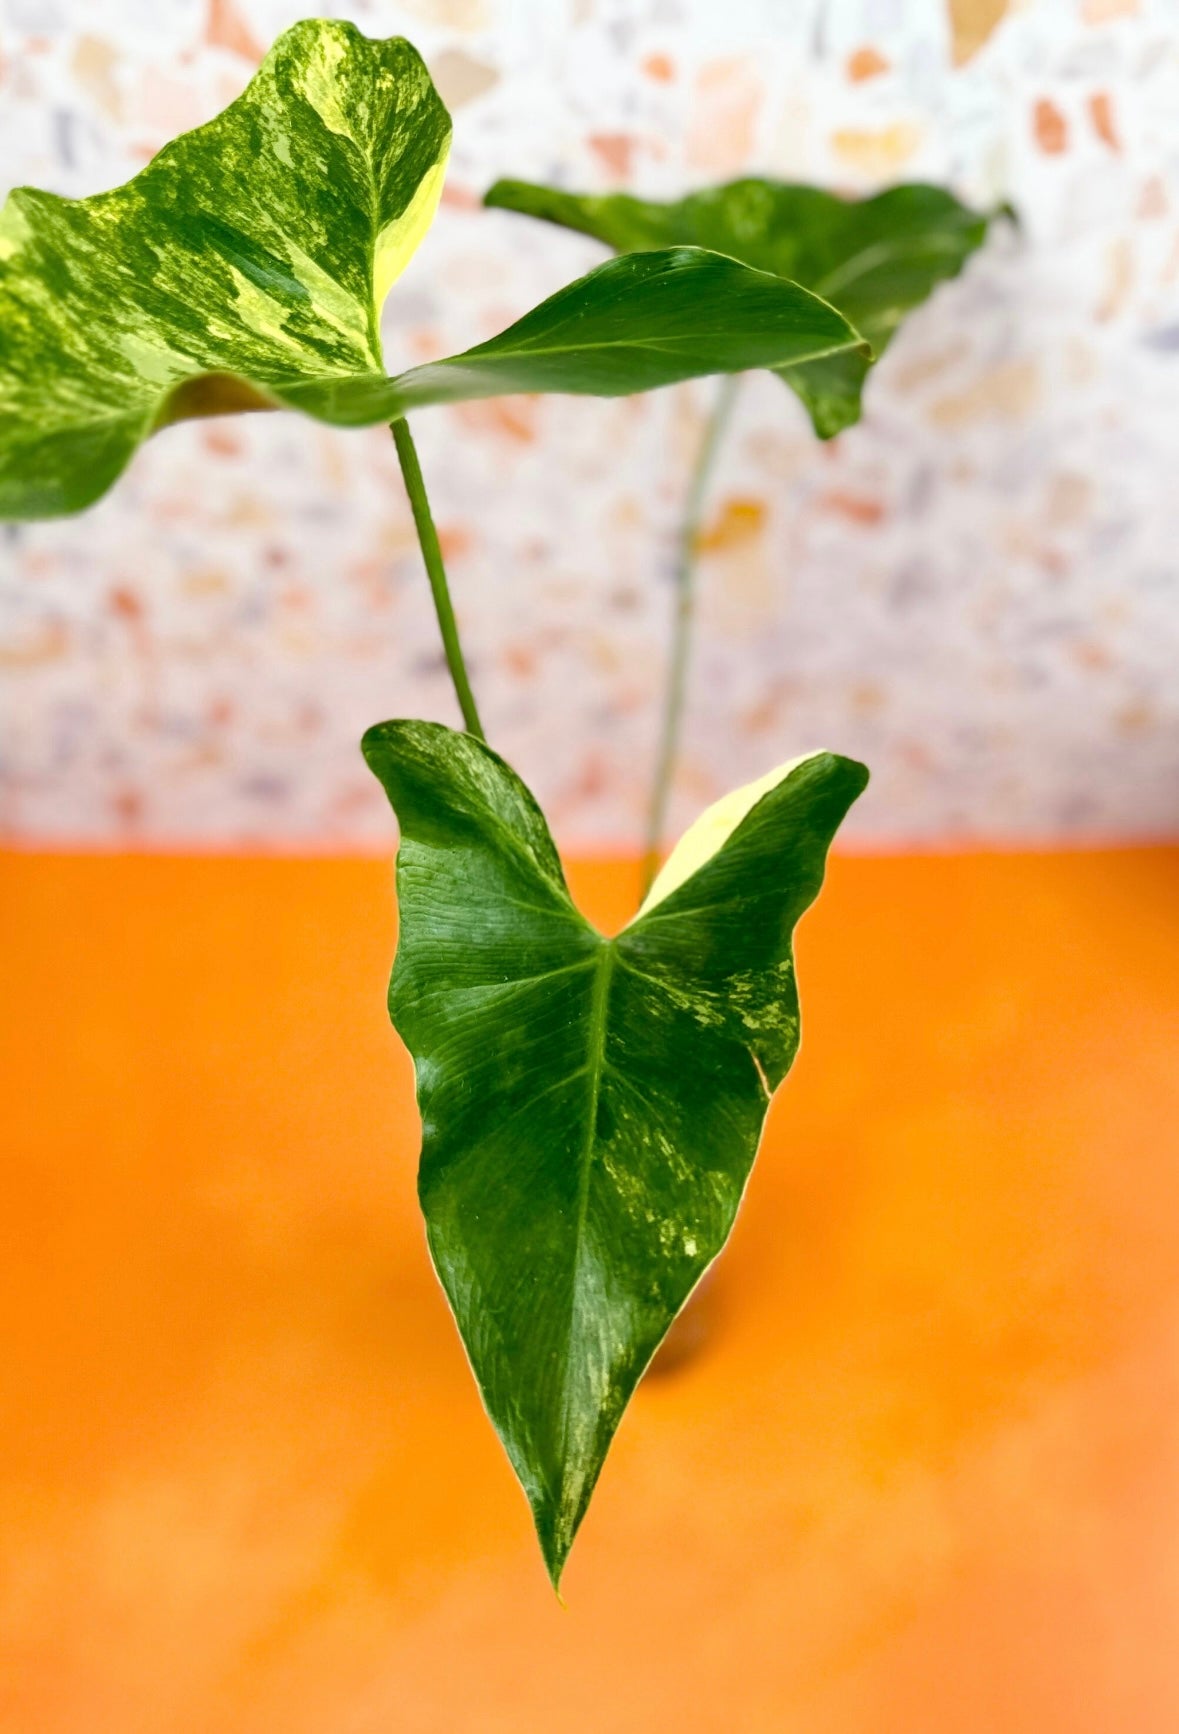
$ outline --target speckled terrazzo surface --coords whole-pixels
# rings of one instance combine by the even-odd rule
[[[703,627],[674,827],[726,787],[819,744],[867,759],[875,777],[848,830],[862,844],[1168,833],[1179,823],[1179,104],[1179,6],[1159,0],[1039,0],[1005,10],[993,0],[845,0],[784,6],[772,0],[375,0],[315,8],[268,0],[7,0],[0,8],[0,174],[81,195],[126,179],[175,131],[201,122],[239,91],[271,36],[316,9],[352,18],[372,35],[406,33],[424,50],[456,120],[455,150],[441,219],[387,305],[386,360],[395,368],[478,341],[604,255],[594,243],[477,208],[482,189],[501,173],[661,195],[751,169],[863,192],[900,177],[943,178],[976,203],[1011,197],[1024,217],[908,325],[869,384],[866,421],[826,448],[811,441],[795,400],[768,376],[749,381],[714,490],[703,567]],[[393,825],[355,747],[363,727],[390,714],[455,718],[388,435],[333,433],[285,416],[183,426],[153,440],[112,497],[81,519],[6,531],[0,550],[0,834],[96,843],[385,847]],[[566,848],[618,847],[636,838],[650,770],[676,508],[710,385],[629,401],[515,400],[424,412],[415,423],[490,737],[538,791]]]

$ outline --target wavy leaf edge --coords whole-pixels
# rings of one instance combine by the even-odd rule
[[[612,259],[547,298],[496,336],[465,351],[388,376],[380,349],[379,312],[384,296],[425,235],[441,193],[452,125],[418,52],[403,38],[371,39],[346,22],[311,19],[280,34],[243,93],[209,122],[174,139],[133,178],[106,192],[73,201],[23,187],[10,193],[0,220],[0,519],[58,516],[85,509],[110,488],[148,435],[181,419],[289,407],[334,426],[372,426],[428,405],[524,391],[625,395],[701,375],[870,351],[860,332],[824,299],[708,248],[670,247]],[[707,328],[707,309],[725,306],[729,325]]]
[[[818,438],[826,440],[860,420],[868,364],[880,358],[898,325],[942,283],[957,275],[985,240],[991,224],[1001,217],[1019,225],[1009,201],[981,211],[966,205],[947,189],[929,181],[899,182],[859,197],[807,183],[747,175],[666,200],[644,199],[628,192],[593,194],[518,179],[500,178],[484,193],[484,206],[530,216],[592,237],[619,251],[694,241],[793,280],[838,305],[871,344],[872,356],[846,354],[828,363],[821,359],[772,369],[801,400]],[[915,257],[928,248],[925,288],[909,286],[899,305],[885,294],[875,315],[845,297],[856,278],[888,264]],[[869,244],[817,265],[814,258],[842,227],[850,233],[857,226],[875,234]],[[891,220],[895,231],[886,243],[881,239]]]

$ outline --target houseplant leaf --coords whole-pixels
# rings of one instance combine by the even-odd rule
[[[429,722],[388,722],[367,732],[363,752],[393,804],[402,831],[397,873],[401,931],[389,997],[391,1017],[414,1057],[423,1139],[419,1190],[432,1252],[489,1412],[530,1501],[547,1568],[556,1583],[624,1407],[670,1323],[728,1236],[757,1147],[770,1096],[794,1060],[799,1034],[791,931],[820,888],[830,838],[868,778],[862,765],[823,752],[782,768],[711,808],[674,850],[638,916],[614,939],[603,938],[573,907],[548,828],[532,796],[508,766],[480,741]]]
[[[184,416],[283,403],[298,385],[303,409],[332,421],[345,418],[350,383],[383,377],[377,315],[385,293],[429,226],[441,188],[452,128],[418,53],[404,40],[370,41],[346,24],[315,20],[297,24],[279,38],[242,96],[209,124],[174,140],[127,184],[89,199],[71,200],[26,187],[12,192],[0,216],[0,516],[33,517],[79,509],[103,493],[153,428]]]
[[[955,275],[986,236],[989,217],[972,211],[942,188],[920,183],[898,185],[865,200],[846,199],[811,186],[749,178],[662,203],[619,194],[596,197],[513,180],[500,180],[487,193],[484,204],[525,213],[597,237],[621,253],[689,244],[728,254],[756,268],[802,284],[838,306],[880,355],[906,313],[926,299],[939,282]],[[820,437],[829,437],[860,418],[862,386],[870,362],[863,353],[847,352],[775,370],[802,400]]]
[[[421,405],[518,392],[550,392],[611,396],[642,392],[701,375],[738,372],[764,365],[793,365],[804,358],[869,352],[869,346],[842,313],[805,289],[715,253],[690,246],[622,256],[605,264],[560,291],[491,341],[459,355],[409,371],[391,382],[390,402],[396,414]]]
[[[90,199],[71,200],[28,188],[12,192],[0,216],[0,518],[33,518],[80,510],[104,493],[148,434],[174,420],[232,410],[291,406],[337,426],[392,420],[422,405],[520,390],[623,394],[703,373],[737,370],[863,348],[859,334],[825,302],[775,278],[699,250],[678,248],[610,262],[553,297],[503,334],[465,354],[388,379],[380,353],[379,314],[385,295],[429,226],[441,190],[451,122],[419,56],[404,40],[371,41],[345,23],[311,19],[280,36],[244,94],[211,123],[172,142],[130,183]]]

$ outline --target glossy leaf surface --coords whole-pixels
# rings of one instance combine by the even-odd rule
[[[402,827],[397,876],[401,934],[390,989],[390,1015],[414,1057],[423,1133],[420,1191],[431,1250],[491,1416],[530,1501],[547,1567],[556,1583],[624,1407],[670,1323],[728,1236],[756,1150],[771,1093],[791,1066],[800,1036],[791,938],[795,923],[819,891],[830,838],[868,778],[863,766],[824,752],[783,768],[715,806],[680,840],[637,918],[613,939],[604,938],[573,907],[544,817],[520,779],[483,743],[430,722],[391,722],[365,735],[364,754],[385,788]]]
[[[904,316],[926,298],[939,282],[955,275],[987,234],[988,218],[969,209],[941,187],[918,183],[896,186],[865,200],[844,199],[815,187],[749,178],[664,203],[639,200],[628,195],[579,195],[519,181],[500,181],[486,194],[486,205],[516,210],[596,237],[620,252],[680,245],[703,246],[801,284],[836,304],[880,355]],[[847,353],[776,370],[802,400],[820,437],[829,437],[859,418],[863,385],[870,362],[862,353]]]
[[[0,212],[0,518],[30,518],[80,510],[104,493],[151,431],[174,420],[226,411],[290,406],[337,426],[389,421],[418,406],[511,391],[625,394],[691,376],[789,362],[862,348],[860,335],[824,302],[775,278],[694,248],[675,248],[611,262],[556,295],[499,336],[465,354],[387,378],[378,323],[385,296],[428,228],[441,191],[451,122],[417,52],[404,40],[370,41],[348,24],[312,19],[282,35],[242,96],[207,126],[178,138],[122,188],[81,201],[18,188]]]

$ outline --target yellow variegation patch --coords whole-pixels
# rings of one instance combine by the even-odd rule
[[[424,176],[406,210],[383,227],[377,237],[374,250],[374,295],[378,309],[382,306],[393,284],[404,270],[433,222],[443,188],[449,144],[443,156]]]
[[[674,891],[719,851],[739,824],[760,800],[774,789],[811,755],[803,755],[781,765],[757,779],[730,792],[707,808],[683,834],[654,880],[635,920],[647,913]]]
[[[17,188],[0,215],[0,516],[28,517],[78,509],[102,492],[148,432],[210,403],[296,404],[328,421],[375,420],[366,393],[386,385],[378,328],[381,303],[429,226],[442,188],[451,122],[416,49],[400,38],[373,42],[345,22],[309,19],[280,36],[242,96],[207,125],[174,141],[128,184],[90,199],[71,200]],[[195,390],[206,376],[240,380],[242,389]]]

